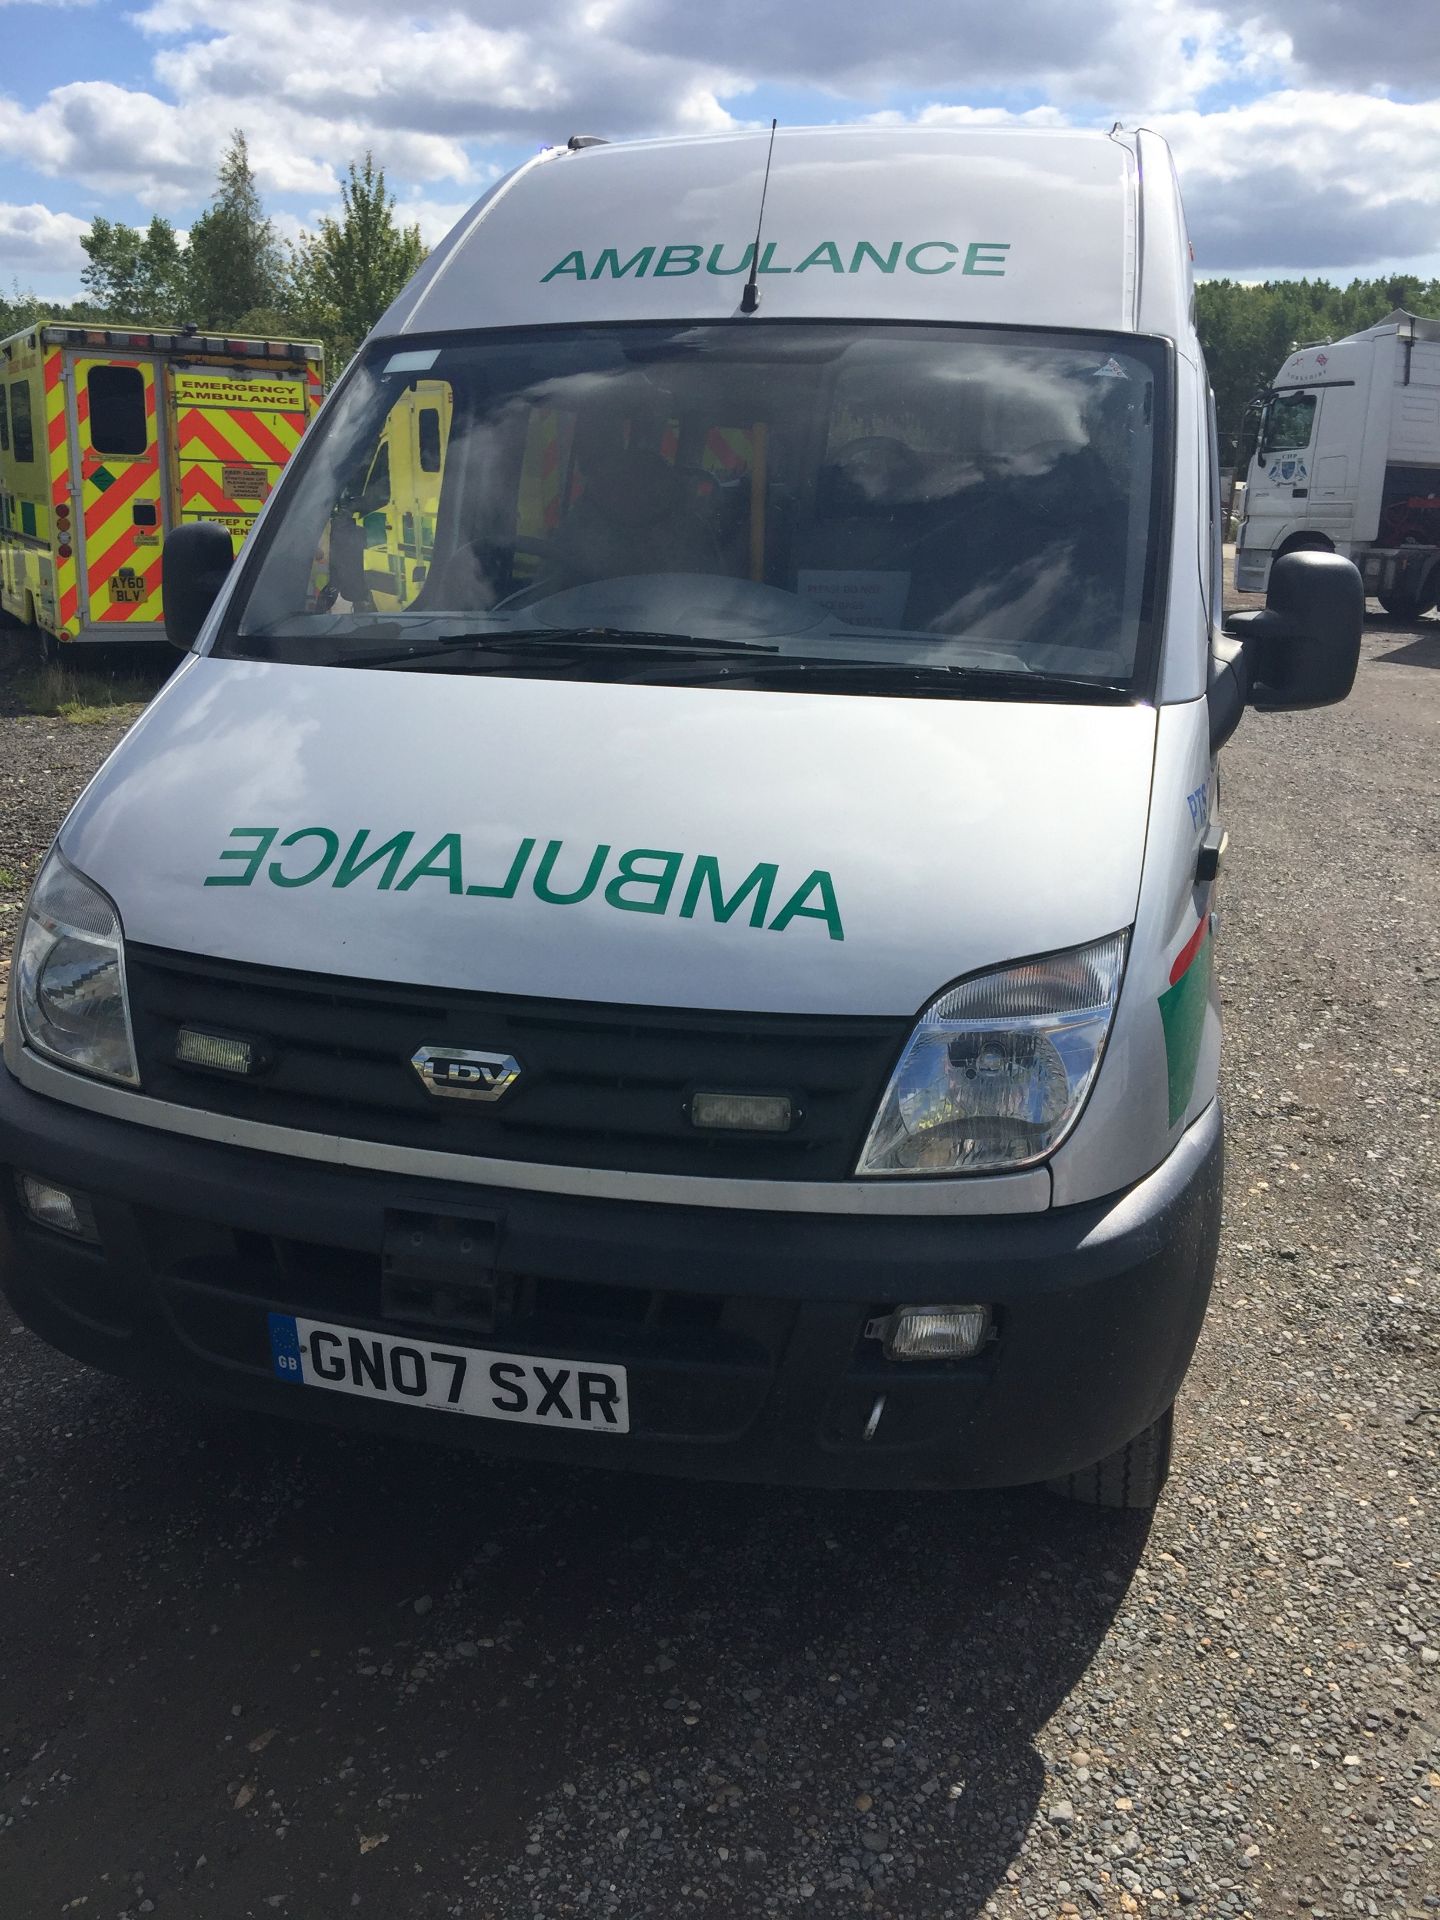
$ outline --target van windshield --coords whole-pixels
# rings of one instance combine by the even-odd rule
[[[817,690],[910,691],[926,676],[938,690],[1077,698],[1144,693],[1155,627],[1167,381],[1163,344],[1127,336],[1071,336],[932,327],[761,323],[536,330],[382,342],[369,349],[311,434],[248,561],[217,652],[314,664],[772,684],[804,672]]]

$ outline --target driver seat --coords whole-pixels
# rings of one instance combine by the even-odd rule
[[[554,536],[552,549],[556,570],[569,585],[627,576],[660,573],[714,573],[723,571],[717,540],[698,513],[684,476],[656,453],[626,448],[603,464],[591,463],[582,497],[573,503]]]

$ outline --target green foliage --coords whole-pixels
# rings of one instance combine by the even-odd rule
[[[12,285],[9,297],[0,295],[0,337],[5,337],[30,325],[47,311],[32,291],[22,289],[17,279]]]
[[[216,191],[209,208],[192,224],[185,259],[187,317],[204,327],[227,328],[239,326],[245,315],[257,309],[282,309],[288,305],[288,278],[283,252],[256,187],[244,132],[235,131],[220,168]]]
[[[1355,280],[1342,289],[1322,280],[1275,281],[1249,285],[1225,279],[1197,284],[1197,324],[1217,402],[1222,461],[1229,467],[1242,461],[1250,450],[1243,442],[1246,402],[1268,383],[1298,344],[1327,342],[1373,325],[1398,307],[1420,314],[1440,316],[1440,280],[1425,281],[1409,275],[1383,280]]]
[[[387,192],[383,170],[377,169],[368,150],[361,165],[351,162],[341,189],[341,217],[322,219],[318,233],[305,235],[292,256],[296,307],[306,327],[323,338],[332,365],[338,370],[427,256],[417,226],[398,226],[394,217],[395,197]]]
[[[38,316],[157,325],[191,320],[202,327],[260,336],[320,337],[336,372],[426,257],[417,227],[396,224],[394,199],[370,153],[348,166],[339,218],[327,218],[293,250],[280,243],[256,185],[243,132],[236,130],[227,149],[210,206],[194,221],[184,248],[170,222],[156,215],[144,230],[97,215],[81,242],[89,260],[81,276],[87,296],[66,309],[44,306],[16,284],[9,299],[0,295],[0,335],[18,331]]]
[[[186,289],[185,259],[172,223],[157,214],[144,231],[96,215],[81,244],[90,261],[80,276],[94,305],[108,315],[142,324],[172,324],[183,317]]]

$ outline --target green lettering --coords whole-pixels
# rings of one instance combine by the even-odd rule
[[[723,894],[717,858],[703,854],[696,858],[680,910],[680,918],[693,918],[697,910],[702,890],[708,886],[712,916],[719,923],[728,923],[753,889],[755,897],[749,918],[751,927],[762,927],[779,869],[775,864],[762,863],[754,867],[735,893],[727,901]]]
[[[1003,257],[1009,250],[1011,243],[991,243],[973,242],[968,246],[962,272],[966,274],[999,277],[1004,275],[1007,266]]]
[[[453,832],[443,836],[404,877],[400,882],[397,891],[406,891],[422,877],[446,878],[450,893],[458,894],[464,891],[461,867],[461,837]]]
[[[722,242],[711,248],[707,261],[706,269],[709,273],[717,275],[732,275],[747,272],[754,258],[755,250],[753,242],[746,246],[739,265],[726,267],[720,264],[724,248]]]
[[[679,852],[640,849],[625,852],[619,857],[618,872],[606,887],[604,897],[608,904],[620,910],[663,914],[667,909],[684,855]],[[627,885],[653,888],[650,900],[627,899],[622,896]],[[642,872],[637,864],[643,861],[659,862],[659,872]]]
[[[540,278],[543,284],[558,276],[571,275],[582,281],[587,278],[583,253],[577,249],[565,255],[552,269]]]
[[[319,827],[310,827],[292,832],[279,842],[282,848],[295,845],[309,837],[319,838],[324,846],[323,856],[309,871],[299,875],[287,876],[278,861],[272,862],[268,870],[270,880],[278,886],[293,887],[306,885],[320,877],[332,864],[339,852],[339,837],[333,830]]]
[[[548,843],[537,870],[533,884],[533,890],[537,898],[551,904],[567,905],[581,902],[593,893],[610,852],[609,844],[596,847],[585,877],[579,889],[567,894],[555,893],[549,884],[555,863],[564,843],[553,839]]]
[[[231,839],[253,837],[257,844],[251,849],[222,849],[217,858],[221,861],[238,861],[247,863],[244,874],[215,874],[204,877],[203,885],[248,886],[253,882],[270,847],[279,832],[278,828],[256,828],[232,828],[227,836]]]
[[[782,266],[778,267],[771,264],[778,245],[777,241],[772,241],[766,244],[758,269],[759,273],[789,274],[792,268]]]
[[[513,897],[535,845],[534,838],[527,837],[522,840],[515,855],[504,883],[498,886],[472,884],[465,889],[468,895],[508,899]]]
[[[826,922],[831,940],[843,941],[844,935],[831,876],[824,869],[812,872],[771,922],[769,930],[784,931],[793,919],[800,917],[812,917]],[[802,903],[818,888],[821,903],[817,908]]]
[[[906,254],[906,264],[912,271],[923,274],[938,274],[953,270],[955,264],[953,257],[936,266],[927,267],[920,264],[919,256],[925,252],[938,249],[951,256],[958,254],[959,248],[952,243],[941,241],[932,241],[913,245]]]
[[[655,269],[654,277],[675,277],[699,271],[703,250],[699,244],[669,244],[664,247]],[[681,261],[676,267],[669,264],[674,259]]]
[[[829,266],[833,272],[841,273],[845,271],[837,243],[830,241],[818,244],[795,270],[797,274],[802,273],[810,267],[822,264]]]
[[[856,245],[848,271],[855,273],[859,271],[866,255],[885,273],[890,274],[896,270],[902,250],[902,243],[898,240],[890,244],[888,255],[882,255],[871,243],[862,241]]]
[[[635,268],[637,278],[645,276],[656,251],[652,245],[640,248],[624,265],[619,263],[618,250],[613,248],[602,251],[598,258],[590,278],[596,280],[607,275],[618,279],[626,276]]]
[[[366,829],[358,832],[344,856],[332,882],[334,888],[344,888],[379,861],[386,860],[386,867],[378,882],[379,890],[388,890],[393,884],[400,865],[408,852],[414,836],[411,831],[400,832],[361,858],[361,851],[371,832]]]

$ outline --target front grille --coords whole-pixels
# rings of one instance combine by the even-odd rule
[[[160,1297],[180,1338],[213,1361],[259,1375],[273,1375],[268,1315],[273,1310],[364,1329],[367,1325],[451,1346],[620,1363],[630,1369],[634,1390],[633,1431],[652,1436],[715,1439],[740,1433],[760,1413],[796,1317],[793,1303],[743,1295],[703,1294],[518,1273],[501,1276],[503,1310],[490,1334],[410,1316],[384,1299],[380,1254],[373,1250],[316,1244],[137,1207],[135,1220]]]
[[[142,1086],[153,1097],[234,1117],[366,1140],[527,1162],[718,1177],[841,1180],[851,1173],[891,1069],[910,1032],[911,1020],[775,1015],[612,1006],[354,981],[127,946],[126,969]],[[422,1045],[512,1054],[523,1067],[519,1082],[495,1104],[434,1097],[409,1063]],[[696,1088],[788,1094],[802,1114],[785,1134],[706,1133],[690,1125],[686,1097]],[[177,1063],[178,1032],[186,1024],[259,1043],[264,1068],[252,1081]]]

